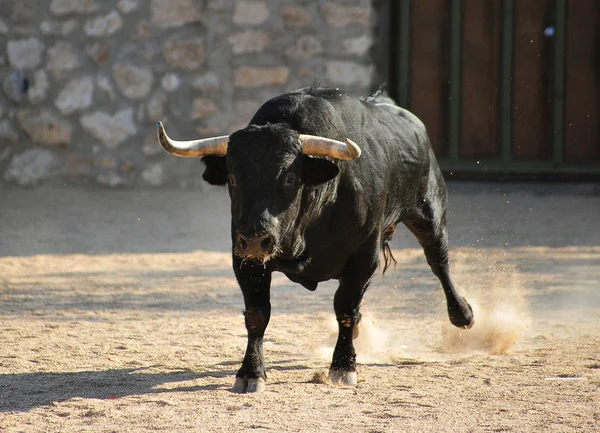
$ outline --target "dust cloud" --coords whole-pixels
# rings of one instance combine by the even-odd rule
[[[425,317],[411,320],[411,325],[404,324],[399,328],[398,317],[394,318],[384,313],[363,308],[359,336],[354,342],[358,363],[404,363],[408,358],[434,362],[476,353],[503,354],[509,352],[517,343],[531,323],[531,311],[518,265],[513,261],[507,261],[502,251],[484,252],[471,250],[456,253],[453,259],[453,273],[455,282],[461,294],[465,296],[474,310],[475,324],[470,330],[456,328],[450,324],[444,307],[437,309],[434,321]],[[337,322],[332,316],[324,325],[326,337],[322,345],[311,348],[314,357],[330,362],[337,337]],[[424,297],[420,310],[427,311],[428,306]]]
[[[460,329],[446,323],[442,330],[442,341],[441,350],[448,353],[459,352],[463,354],[467,351],[481,351],[496,354],[502,354],[507,352],[516,344],[527,324],[519,305],[515,305],[507,302],[495,305],[485,304],[481,306],[475,301],[470,302],[476,318],[475,326],[468,330]]]
[[[517,342],[531,321],[529,304],[525,296],[525,289],[516,266],[509,266],[502,262],[502,257],[476,252],[475,255],[462,253],[457,255],[455,268],[456,281],[470,303],[475,317],[475,324],[470,330],[458,329],[447,322],[443,325],[441,351],[448,353],[459,352],[463,354],[469,352],[485,352],[493,354],[502,354],[508,352]]]
[[[377,323],[378,321],[374,314],[370,312],[363,312],[359,328],[358,337],[354,340],[354,344],[357,355],[357,362],[361,363],[382,361],[389,352],[389,332]],[[337,322],[333,316],[327,323],[327,337],[324,345],[312,349],[314,355],[319,358],[325,360],[331,360],[338,333]]]

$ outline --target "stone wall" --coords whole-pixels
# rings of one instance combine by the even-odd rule
[[[156,141],[155,122],[162,119],[172,137],[181,139],[229,133],[244,126],[261,103],[279,93],[310,85],[316,77],[322,84],[340,87],[358,95],[369,92],[377,80],[371,53],[376,14],[370,0],[307,1],[237,0],[0,0],[0,176],[4,181],[21,185],[94,183],[109,186],[163,186],[195,187],[201,183],[202,165],[199,160],[176,158],[164,153]]]

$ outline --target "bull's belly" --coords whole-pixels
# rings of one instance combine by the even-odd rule
[[[275,265],[273,270],[284,273],[291,281],[301,284],[309,290],[314,290],[319,282],[327,281],[333,279],[339,279],[344,264],[339,264],[328,261],[327,263],[316,261],[310,257],[305,259],[289,260],[276,260]]]
[[[287,278],[291,281],[299,284],[311,291],[317,290],[316,289],[318,285],[318,281],[315,281],[310,279],[295,275],[289,274],[286,273]]]

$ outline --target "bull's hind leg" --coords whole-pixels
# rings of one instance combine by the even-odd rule
[[[244,316],[248,337],[246,352],[241,367],[238,372],[233,390],[235,392],[258,392],[263,391],[266,385],[266,375],[263,356],[263,337],[270,319],[271,310],[270,295],[271,273],[262,266],[257,266],[250,263],[244,263],[238,258],[234,256],[233,263],[235,274],[243,294],[245,306]]]
[[[460,296],[451,279],[448,255],[448,239],[446,223],[446,196],[445,189],[437,191],[437,194],[428,196],[421,202],[419,211],[416,217],[404,222],[416,237],[423,248],[427,261],[433,272],[441,282],[447,302],[447,308],[450,321],[455,327],[468,328],[473,327],[474,321],[473,312],[466,299]]]
[[[359,309],[364,294],[379,264],[379,252],[378,243],[374,242],[370,247],[352,257],[346,264],[340,279],[340,285],[334,296],[334,308],[338,325],[338,337],[334,351],[329,374],[330,381],[350,385],[357,384],[356,363],[356,355],[353,342],[358,333],[358,327],[361,317]]]

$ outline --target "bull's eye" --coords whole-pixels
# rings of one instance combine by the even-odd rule
[[[232,186],[237,186],[235,176],[230,174],[228,177],[228,183]]]
[[[285,181],[285,185],[288,186],[294,186],[296,183],[296,176],[292,173],[290,173],[286,175]]]

